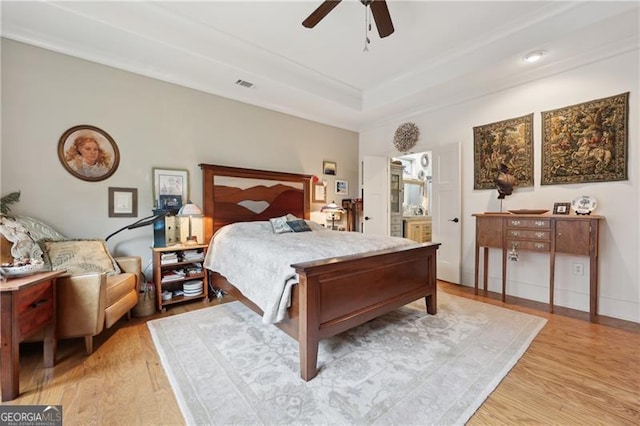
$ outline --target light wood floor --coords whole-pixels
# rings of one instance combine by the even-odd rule
[[[495,295],[474,296],[471,289],[441,282],[439,290],[547,318],[548,322],[521,359],[470,420],[469,425],[535,424],[564,425],[640,425],[640,325],[616,320],[595,324],[565,315],[575,315],[570,310],[561,314],[547,314],[545,305],[509,299],[507,304],[501,303]],[[84,356],[83,339],[64,340],[59,343],[57,365],[53,368],[43,368],[41,343],[23,344],[21,348],[21,395],[15,400],[2,404],[33,404],[62,405],[64,425],[90,424],[107,425],[176,425],[184,423],[170,385],[159,360],[145,322],[156,317],[177,314],[211,305],[199,302],[174,306],[165,313],[139,319],[123,320],[96,338],[92,356]]]

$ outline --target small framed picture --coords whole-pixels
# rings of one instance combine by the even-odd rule
[[[348,195],[348,181],[342,180],[335,180],[335,194],[338,195]]]
[[[181,204],[189,199],[189,181],[188,170],[175,169],[153,168],[153,184],[154,202],[158,209],[178,209],[183,206]]]
[[[109,199],[108,201],[109,209],[108,217],[138,217],[138,209],[137,188],[126,188],[108,187]]]
[[[554,203],[553,214],[562,215],[568,215],[570,212],[570,205],[572,205],[568,202],[560,202],[558,203]]]
[[[336,162],[330,161],[323,161],[323,173],[324,175],[328,175],[335,176],[337,171],[337,166]]]
[[[317,183],[319,184],[314,184],[313,187],[312,202],[326,202],[326,187],[321,183]]]

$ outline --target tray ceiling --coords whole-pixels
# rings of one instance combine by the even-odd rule
[[[401,1],[387,1],[396,32],[381,40],[374,27],[368,36],[371,40],[368,51],[364,53],[365,9],[358,1],[343,1],[313,29],[304,28],[300,23],[321,3],[314,1],[102,2],[1,2],[2,36],[70,55],[214,94],[342,128],[358,131],[396,121],[400,118],[450,105],[511,87],[611,56],[639,49],[639,2]],[[530,65],[521,60],[525,54],[538,48],[547,52],[541,61]],[[252,89],[236,84],[237,79],[254,83]]]

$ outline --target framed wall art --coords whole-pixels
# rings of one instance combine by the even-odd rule
[[[312,200],[312,202],[326,202],[326,186],[322,183],[318,183],[313,185]]]
[[[166,210],[175,210],[180,208],[189,198],[189,181],[188,170],[159,168],[153,168],[153,187],[154,201],[156,208]]]
[[[335,180],[335,194],[338,195],[348,195],[348,181],[342,180]]]
[[[330,175],[335,176],[337,172],[337,166],[336,162],[330,161],[323,161],[323,174],[326,175]]]
[[[111,176],[118,168],[120,156],[117,144],[109,134],[100,128],[90,125],[77,125],[66,130],[59,139],[58,146],[58,156],[61,163],[68,172],[79,179],[87,181],[101,181]]]
[[[542,185],[614,181],[627,180],[628,146],[628,112],[629,92],[554,110],[542,112]]]
[[[138,199],[137,188],[126,188],[108,187],[109,200],[108,198],[109,211],[108,216],[111,217],[138,217]]]
[[[500,172],[502,164],[506,165],[515,179],[515,187],[522,187],[533,186],[533,113],[527,115],[481,126],[474,127],[474,189],[496,189],[496,180]]]

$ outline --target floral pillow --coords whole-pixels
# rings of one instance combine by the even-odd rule
[[[284,233],[293,232],[291,228],[287,223],[287,216],[282,216],[284,217],[273,218],[269,219],[273,229],[274,234],[280,234]]]
[[[109,275],[119,274],[121,271],[117,264],[109,252],[105,240],[65,240],[59,241],[41,240],[40,243],[45,255],[45,262],[49,264],[52,270],[66,270],[68,274],[75,275],[98,272],[99,273],[105,272]]]

